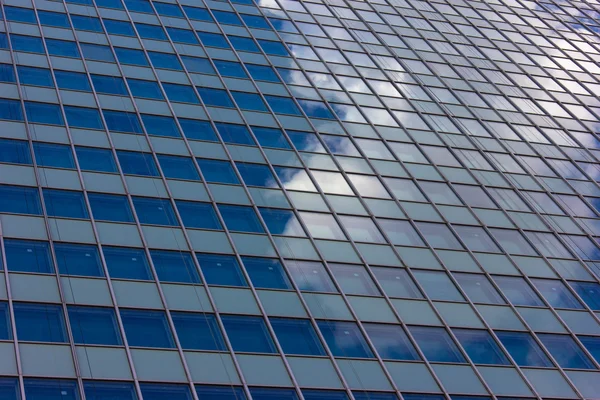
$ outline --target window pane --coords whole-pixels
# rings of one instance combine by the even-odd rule
[[[595,358],[597,362],[600,362],[600,337],[583,336],[579,336],[579,338],[582,343],[586,348],[591,355]]]
[[[117,168],[112,151],[105,149],[81,147],[76,147],[76,153],[81,170],[86,170],[115,173],[117,172]]]
[[[200,399],[207,400],[247,400],[244,390],[240,387],[230,386],[219,386],[199,385],[195,385],[196,391]]]
[[[330,391],[316,390],[309,390],[303,389],[302,393],[305,400],[348,400],[348,397],[346,393],[342,391],[336,391],[328,390]]]
[[[14,303],[14,311],[17,334],[19,341],[55,342],[60,343],[67,341],[67,337],[62,307],[58,305],[27,303]]]
[[[270,233],[274,235],[297,236],[306,236],[299,222],[294,213],[290,210],[271,209],[265,208],[260,208],[259,211]]]
[[[228,256],[204,254],[197,254],[197,258],[199,262],[207,284],[212,285],[241,286],[248,286],[242,273],[239,265],[234,256]]]
[[[188,228],[209,229],[222,229],[222,228],[212,204],[208,203],[194,202],[188,201],[176,200],[176,205],[184,225]]]
[[[54,242],[54,247],[59,273],[67,275],[93,276],[99,277],[104,276],[97,247],[92,245],[86,245],[63,243],[58,243]]]
[[[298,400],[298,397],[294,389],[288,389],[266,388],[250,388],[251,395],[253,400],[276,400],[274,399],[283,400]]]
[[[69,320],[75,343],[82,344],[121,345],[122,343],[114,311],[112,308],[69,306],[68,308]]]
[[[157,155],[161,168],[166,178],[193,180],[199,181],[200,178],[192,159],[188,157]]]
[[[221,317],[234,351],[246,352],[269,353],[275,353],[276,350],[264,321],[261,317],[247,317],[227,315]]]
[[[101,220],[119,222],[134,222],[133,214],[130,207],[127,197],[116,195],[93,193],[88,193],[88,197],[92,212],[93,217],[97,220]]]
[[[352,322],[322,321],[318,321],[317,323],[320,330],[331,351],[334,356],[345,357],[372,358],[373,355],[365,339],[356,324]]]
[[[250,232],[257,233],[264,233],[264,230],[253,208],[249,207],[228,205],[219,205],[219,210],[226,225],[230,231]]]
[[[16,378],[0,378],[0,397],[4,400],[20,400],[20,396],[19,383]]]
[[[600,310],[600,284],[595,283],[581,282],[570,282],[572,287],[582,299],[586,304],[589,307],[594,310]]]
[[[208,350],[225,351],[226,347],[220,330],[214,315],[210,314],[173,312],[172,317],[179,340],[183,349],[202,350]]]
[[[313,327],[310,320],[280,318],[269,318],[278,340],[285,354],[314,355],[325,355],[325,352]]]
[[[445,329],[441,328],[417,327],[409,327],[410,331],[419,346],[428,360],[436,362],[447,362],[460,363],[465,361],[457,346]]]
[[[552,364],[543,351],[528,333],[506,332],[496,332],[497,336],[515,361],[520,366],[527,366],[552,367]]]
[[[538,336],[546,348],[554,358],[560,367],[567,368],[590,369],[596,369],[591,361],[585,354],[579,346],[570,336],[566,335],[540,334]]]
[[[188,385],[162,384],[150,384],[146,383],[140,385],[144,400],[193,400],[193,398]]]
[[[274,259],[247,257],[242,257],[242,261],[252,283],[256,288],[279,289],[292,289],[291,284],[279,260]]]
[[[33,144],[34,152],[38,165],[47,167],[64,168],[71,169],[75,168],[74,158],[71,150],[69,146],[46,143],[34,142]]]
[[[159,176],[158,170],[154,160],[151,154],[147,153],[124,151],[117,151],[118,159],[124,174],[128,174],[148,176]]]
[[[463,297],[445,272],[414,270],[413,273],[416,279],[421,285],[428,296],[435,300],[464,301]]]
[[[150,250],[151,258],[157,274],[160,281],[165,282],[196,283],[200,283],[200,279],[191,255],[187,252]]]
[[[494,280],[508,299],[515,305],[530,306],[543,306],[543,302],[541,300],[533,290],[527,283],[526,281],[518,277],[503,277],[495,276]]]
[[[152,279],[148,262],[145,254],[142,249],[113,247],[104,246],[102,251],[103,251],[109,273],[112,278],[125,279],[151,280]]]
[[[0,302],[0,340],[8,340],[12,339],[12,330],[10,322],[9,311],[8,303],[4,302]],[[0,398],[2,398],[2,382],[0,379]]]
[[[53,217],[76,218],[87,218],[89,217],[86,204],[82,192],[59,190],[55,190],[44,188],[43,191],[44,202],[46,209],[48,215]]]
[[[31,165],[32,161],[28,143],[26,141],[6,139],[0,139],[0,162]]]
[[[76,381],[66,380],[30,379],[24,379],[24,385],[25,393],[27,400],[59,400],[79,400],[80,398],[77,383]]]
[[[231,165],[228,161],[201,159],[197,159],[199,165],[206,181],[210,182],[232,184],[239,184],[239,181]]]
[[[148,311],[121,309],[120,312],[128,342],[130,346],[134,346],[158,348],[171,348],[175,347],[173,339],[168,324],[166,316],[164,312],[156,311]]]
[[[376,267],[372,269],[374,274],[379,283],[388,296],[392,297],[409,298],[423,298],[423,297],[416,285],[405,269],[395,268],[384,268]]]
[[[371,324],[365,324],[364,327],[370,339],[381,358],[385,359],[402,360],[421,360],[416,350],[409,340],[407,335],[404,331],[401,326],[395,325]]]
[[[575,297],[561,281],[556,280],[536,279],[532,279],[533,284],[537,288],[552,307],[565,308],[582,309],[583,307]]]
[[[171,204],[169,200],[165,199],[138,197],[133,197],[132,200],[139,220],[141,224],[148,224],[170,226],[178,226],[179,224],[177,220]]]
[[[453,331],[458,340],[474,363],[479,364],[489,364],[508,365],[509,361],[500,348],[489,333],[485,331],[461,329],[454,329]]]
[[[488,279],[483,275],[459,273],[453,273],[454,276],[461,287],[472,301],[476,303],[501,304],[505,304],[505,302],[501,296]]]
[[[14,213],[40,215],[42,212],[40,199],[38,191],[36,188],[0,185],[0,212],[9,213]]]
[[[364,295],[379,296],[380,293],[375,284],[363,266],[353,265],[331,264],[329,266],[336,280],[340,286],[343,292],[347,294]]]
[[[117,382],[113,383],[97,381],[86,381],[84,384],[85,395],[87,400],[137,400],[135,389],[132,383]]]
[[[327,292],[337,292],[337,291],[332,281],[323,264],[318,262],[293,261],[289,260],[286,263],[286,267],[300,290]]]
[[[6,239],[4,244],[5,248],[7,263],[7,267],[8,271],[42,273],[54,274],[54,269],[48,242],[10,239]]]

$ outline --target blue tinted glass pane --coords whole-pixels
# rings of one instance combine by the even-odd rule
[[[45,40],[48,51],[49,54],[55,56],[78,58],[80,57],[79,51],[75,42],[47,38]],[[88,59],[95,59],[101,61],[115,62],[110,51],[106,46],[96,46],[103,49],[97,49],[84,48],[84,43],[81,43],[82,51],[85,55],[87,50],[89,55]],[[86,46],[95,46],[89,44]]]
[[[4,244],[8,271],[43,273],[54,273],[53,263],[51,258],[49,245],[47,242],[26,240],[6,239]]]
[[[70,25],[68,17],[66,13],[62,13],[39,10],[38,9],[37,13],[41,24],[45,26],[59,27],[64,28],[70,28]]]
[[[344,293],[358,295],[366,295],[379,296],[380,294],[379,290],[365,268],[361,266],[346,264],[332,264],[328,264],[332,273]]]
[[[537,279],[532,279],[533,284],[537,288],[552,307],[582,309],[583,307],[579,301],[575,297],[562,282],[557,280]]]
[[[276,187],[278,186],[273,175],[270,170],[266,165],[260,164],[253,164],[237,162],[236,165],[245,183],[250,186],[271,187]]]
[[[270,147],[284,149],[291,149],[291,147],[285,138],[282,131],[278,129],[258,127],[252,127],[252,130],[258,141],[261,146],[266,147]]]
[[[212,285],[243,286],[248,286],[242,273],[239,265],[236,259],[232,256],[227,256],[204,254],[197,254],[197,258],[199,262],[207,284]]]
[[[151,257],[158,276],[159,280],[165,282],[199,283],[200,279],[192,258],[190,254],[185,252],[170,251],[150,250]]]
[[[154,6],[158,14],[164,16],[179,17],[183,17],[183,14],[178,6],[174,4],[170,4],[159,2],[154,2]]]
[[[47,167],[66,168],[70,169],[75,168],[74,158],[70,147],[66,145],[62,145],[46,143],[33,142],[34,152],[38,165]]]
[[[221,11],[217,10],[213,10],[213,14],[217,22],[224,24],[241,25],[242,25],[242,23],[240,19],[235,13],[231,12]]]
[[[285,289],[291,289],[292,287],[290,282],[279,260],[274,259],[247,257],[242,257],[242,261],[253,285],[258,288]]]
[[[142,114],[142,120],[148,134],[156,136],[181,137],[179,130],[175,122],[174,118],[170,117],[163,116],[159,116],[147,114]]]
[[[586,304],[589,307],[594,310],[600,310],[600,284],[595,283],[583,282],[569,282],[573,288]]]
[[[51,73],[49,69],[29,67],[23,66],[17,66],[17,71],[21,84],[28,85],[42,86],[49,87],[54,87]]]
[[[294,389],[287,389],[265,388],[250,388],[251,395],[253,400],[297,400],[298,397]]]
[[[518,277],[503,277],[495,276],[494,280],[508,299],[515,305],[526,306],[543,306],[543,303],[526,281]]]
[[[262,80],[272,82],[280,82],[279,78],[275,72],[271,67],[259,65],[251,64],[246,64],[246,68],[254,80]]]
[[[41,38],[38,37],[19,35],[14,34],[10,36],[12,46],[14,51],[19,51],[39,53],[44,53],[44,47]]]
[[[166,28],[168,34],[174,42],[184,43],[191,44],[198,44],[198,41],[193,31],[189,30],[182,29],[169,27]]]
[[[94,193],[88,193],[88,197],[90,204],[93,217],[98,220],[102,220],[120,222],[134,222],[133,216],[127,197],[123,196]]]
[[[167,96],[170,101],[179,102],[199,104],[199,101],[194,91],[194,89],[190,86],[179,85],[177,84],[163,83],[163,87]]]
[[[210,314],[192,313],[173,312],[172,317],[179,340],[183,349],[224,351],[226,348],[222,335],[214,315]]]
[[[337,292],[337,291],[329,275],[321,262],[312,262],[296,261],[288,260],[286,264],[287,269],[300,290],[327,292]]]
[[[212,126],[208,121],[203,121],[187,119],[179,119],[179,121],[181,128],[188,139],[193,139],[211,141],[219,141]]]
[[[112,278],[128,279],[151,280],[152,278],[150,271],[149,264],[143,249],[111,247],[105,246],[103,249],[103,253],[106,261],[108,272]]]
[[[228,205],[219,205],[218,207],[227,228],[232,231],[250,232],[259,233],[265,233],[253,208],[249,207]]]
[[[253,40],[249,38],[236,36],[228,36],[229,39],[232,45],[236,50],[241,51],[255,52],[259,52],[259,48]]]
[[[179,60],[175,54],[162,53],[158,52],[148,52],[151,61],[155,68],[181,70],[183,69]]]
[[[115,47],[115,52],[117,56],[118,61],[122,64],[128,64],[142,66],[149,66],[148,61],[143,51],[139,50],[130,49]]]
[[[182,219],[184,225],[188,228],[211,229],[222,229],[221,225],[219,221],[213,206],[209,203],[194,202],[177,200],[176,205]]]
[[[469,298],[474,302],[478,303],[501,304],[506,304],[499,293],[484,275],[472,274],[464,274],[456,273],[454,276],[463,290],[464,290]]]
[[[84,58],[90,60],[111,62],[115,62],[113,54],[109,47],[100,45],[85,43],[81,43],[81,48]]]
[[[80,398],[76,381],[66,380],[50,380],[46,379],[42,380],[30,379],[25,379],[24,383],[25,395],[28,400],[79,400]]]
[[[310,321],[310,320],[278,318],[270,318],[270,321],[280,344],[285,354],[314,355],[326,355],[323,347]]]
[[[0,33],[0,48],[5,49],[9,49],[8,40],[7,35],[4,33]]]
[[[99,7],[111,8],[118,9],[123,9],[123,5],[120,0],[95,0],[96,5]]]
[[[326,106],[324,102],[309,100],[298,100],[299,103],[304,112],[310,117],[329,119],[334,119],[333,115]]]
[[[144,400],[193,400],[193,398],[189,386],[185,385],[163,384],[141,384],[141,389]]]
[[[197,32],[198,35],[202,43],[203,44],[208,47],[213,47],[229,49],[229,45],[227,41],[223,35],[214,33],[202,32]]]
[[[199,165],[202,171],[204,177],[207,182],[225,183],[234,184],[239,184],[239,181],[235,173],[231,164],[227,161],[201,159],[197,159]]]
[[[276,350],[264,321],[261,317],[254,317],[223,315],[222,319],[227,335],[229,338],[234,351],[246,352],[269,353],[275,353]]]
[[[16,82],[16,79],[13,67],[11,64],[0,64],[0,82],[12,83]]]
[[[95,246],[63,243],[54,243],[54,247],[59,273],[68,275],[91,276],[95,276],[99,277],[104,275],[101,264],[98,250]]]
[[[372,268],[374,274],[387,295],[391,297],[408,298],[424,298],[412,279],[408,274],[406,270],[397,268],[378,268]]]
[[[578,336],[579,339],[586,348],[591,355],[595,358],[597,362],[600,362],[600,337],[582,336]]]
[[[28,214],[40,215],[42,211],[40,199],[37,189],[33,188],[13,186],[0,185],[0,212]]]
[[[153,10],[151,5],[149,1],[147,0],[124,0],[124,2],[127,8],[131,11],[133,11],[145,13],[153,13]]]
[[[255,145],[255,143],[251,136],[249,131],[244,125],[240,125],[221,123],[215,123],[217,129],[222,138],[225,143],[230,143],[251,145]]]
[[[199,385],[195,385],[196,391],[199,397],[204,400],[246,400],[246,396],[244,391],[241,387],[227,386],[219,386]]]
[[[43,103],[25,102],[25,108],[28,119],[30,123],[36,123],[56,125],[64,125],[64,120],[61,113],[60,108],[58,105],[49,104]]]
[[[312,390],[302,390],[302,393],[305,400],[348,400],[348,397],[346,393],[342,391],[334,391]]]
[[[198,87],[197,90],[201,97],[203,102],[208,106],[217,106],[229,108],[234,108],[233,102],[225,90],[219,89],[206,88]]]
[[[135,31],[132,24],[129,22],[107,19],[103,19],[104,25],[108,34],[119,35],[126,36],[135,37]]]
[[[293,212],[289,210],[259,208],[260,212],[270,233],[275,235],[298,236],[306,236],[297,218]]]
[[[31,154],[30,152],[28,143],[25,141],[6,139],[0,139],[0,162],[9,163],[21,164],[25,164],[29,165],[32,164]]]
[[[75,343],[82,344],[121,345],[122,343],[114,311],[112,308],[69,306],[68,308],[69,320]]]
[[[10,322],[9,314],[9,310],[8,303],[0,302],[0,340],[8,340],[12,339],[12,330]],[[4,399],[2,390],[3,384],[2,380],[0,380],[0,399]]]
[[[301,115],[301,112],[292,99],[290,98],[278,96],[271,96],[267,95],[265,97],[268,103],[272,110],[276,113],[297,115]]]
[[[134,197],[132,199],[136,213],[139,219],[140,223],[145,224],[172,226],[179,226],[172,206],[169,200],[165,199],[151,198]]]
[[[26,303],[14,303],[14,314],[18,340],[23,341],[56,342],[66,342],[67,338],[62,307],[58,305]]]
[[[253,15],[245,14],[241,14],[242,18],[246,25],[253,28],[270,29],[272,29],[271,28],[267,21],[264,17]]]
[[[175,347],[174,342],[167,320],[165,313],[160,311],[147,311],[127,309],[121,309],[120,313],[129,346],[134,346],[158,348],[171,348]]]
[[[195,20],[206,21],[212,21],[212,17],[211,17],[209,12],[204,8],[193,7],[183,5],[185,6],[182,6],[188,18]]]
[[[159,86],[156,82],[137,79],[126,79],[133,96],[138,97],[163,100],[163,96]]]
[[[353,394],[355,400],[397,400],[398,398],[395,394],[391,393],[368,392],[362,392],[354,391]]]
[[[220,60],[216,60],[215,65],[217,69],[222,76],[230,77],[243,78],[248,78],[241,64],[237,62],[225,61]]]
[[[236,102],[240,109],[258,111],[269,112],[261,97],[257,94],[242,92],[237,92],[233,91],[231,93]]]
[[[43,191],[43,196],[47,214],[50,216],[70,218],[87,218],[89,217],[83,194],[83,192],[56,190],[44,188]]]
[[[75,29],[82,30],[86,30],[95,32],[104,33],[102,26],[99,19],[97,18],[78,15],[71,15],[72,24]]]
[[[365,324],[364,327],[376,350],[383,359],[404,360],[421,360],[416,350],[409,340],[407,335],[401,327],[397,325]]]
[[[546,348],[554,358],[560,367],[567,368],[590,369],[595,369],[594,365],[571,336],[565,335],[539,334],[538,336]]]
[[[103,115],[106,121],[107,128],[110,130],[120,132],[143,133],[143,131],[139,120],[136,114],[127,112],[111,111],[103,110]]]
[[[553,365],[539,346],[530,335],[526,333],[508,332],[496,332],[499,339],[512,357],[519,366],[530,366],[550,367]]]
[[[450,279],[447,274],[440,272],[416,270],[414,273],[415,278],[421,285],[428,296],[435,300],[464,301],[462,296]]]
[[[97,148],[76,147],[76,153],[81,170],[87,170],[103,172],[110,172],[117,173],[117,168],[113,154],[110,150]]]
[[[454,329],[453,331],[458,340],[465,350],[468,355],[475,364],[489,364],[508,365],[510,364],[507,358],[492,337],[487,331],[460,329]]]
[[[457,346],[445,329],[441,328],[415,327],[410,327],[410,331],[427,359],[431,361],[446,362],[465,362],[465,361]]]
[[[65,106],[64,108],[67,121],[70,127],[74,128],[97,129],[103,129],[104,127],[99,113],[96,109],[77,107],[69,106]]]
[[[15,100],[4,99],[0,99],[0,119],[10,120],[15,121],[23,121],[23,114],[21,106],[19,101]]]
[[[356,324],[351,322],[323,321],[318,321],[317,323],[320,330],[331,351],[334,356],[345,357],[372,358],[373,355],[365,339]]]
[[[155,163],[154,159],[151,154],[147,153],[132,152],[126,151],[117,151],[117,154],[123,173],[128,174],[150,176],[159,176],[158,170]]]
[[[54,70],[54,73],[57,84],[60,89],[75,90],[87,91],[91,91],[91,87],[88,79],[86,74],[76,72],[66,71]]]
[[[135,23],[136,28],[140,36],[141,37],[147,39],[168,40],[167,36],[162,27],[161,26],[139,23]]]
[[[283,43],[279,42],[264,40],[259,39],[258,42],[265,53],[270,55],[289,56],[288,52]]]
[[[17,378],[0,378],[0,399],[5,400],[20,400],[20,396],[19,385]]]
[[[100,75],[91,75],[92,82],[96,91],[100,93],[127,96],[128,94],[127,90],[124,83],[123,78],[114,76]]]
[[[189,72],[201,73],[202,74],[216,75],[215,70],[210,62],[207,58],[203,58],[187,56],[181,56],[182,60],[185,67]]]
[[[185,157],[165,155],[157,155],[162,171],[166,178],[196,180],[201,180],[193,161],[191,158]]]
[[[137,400],[135,389],[132,383],[124,383],[118,382],[112,383],[97,381],[88,381],[84,383],[84,387],[85,395],[87,400]]]

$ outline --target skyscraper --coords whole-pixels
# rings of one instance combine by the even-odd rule
[[[600,3],[594,0],[368,0],[0,0],[0,400],[369,400],[600,399],[600,112]]]

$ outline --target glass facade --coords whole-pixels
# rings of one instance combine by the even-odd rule
[[[419,400],[600,399],[600,3],[595,0],[226,0],[1,0],[0,17],[0,399],[5,400],[288,400]]]

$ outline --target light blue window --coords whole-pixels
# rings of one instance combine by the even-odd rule
[[[342,391],[324,390],[309,390],[303,389],[302,393],[305,400],[348,400],[348,397],[346,393]]]
[[[221,318],[226,332],[234,351],[241,352],[270,353],[276,353],[276,349],[266,325],[262,317],[225,315],[222,315]]]
[[[35,123],[55,125],[64,125],[64,120],[59,106],[57,105],[44,103],[30,102],[25,102],[25,107],[27,118],[30,123]]]
[[[37,37],[21,35],[13,34],[10,37],[11,43],[14,51],[19,51],[37,53],[41,54],[45,53],[44,47],[41,38]]]
[[[258,233],[264,233],[264,230],[253,208],[251,207],[228,205],[218,205],[219,210],[226,226],[231,231],[249,232]]]
[[[176,205],[184,225],[188,228],[209,229],[222,229],[222,228],[212,204],[208,203],[186,201],[176,200]]]
[[[501,332],[499,331],[495,333],[518,366],[543,367],[552,367],[553,365],[538,344],[534,340],[529,333],[513,332]]]
[[[177,226],[179,225],[170,201],[167,199],[140,197],[133,197],[132,200],[140,223],[145,224],[172,226]]]
[[[80,43],[81,49],[84,58],[88,60],[99,61],[103,61],[113,63],[116,61],[111,50],[108,46],[86,43]]]
[[[398,268],[391,268],[375,267],[371,269],[377,280],[385,292],[389,297],[406,298],[423,298],[422,294],[406,270]]]
[[[48,242],[27,240],[6,239],[4,244],[7,263],[7,270],[17,272],[49,273],[54,273],[54,268],[51,256]]]
[[[450,279],[447,274],[443,272],[433,271],[415,270],[413,273],[415,278],[429,297],[435,300],[464,301],[463,297]]]
[[[84,384],[85,395],[87,400],[137,400],[137,397],[133,383],[123,382],[113,382],[91,381],[86,381]]]
[[[543,306],[544,304],[538,296],[524,279],[519,277],[494,276],[494,280],[509,301],[518,306]]]
[[[114,49],[118,60],[121,64],[127,64],[141,66],[149,66],[149,63],[143,51],[134,49],[115,47]]]
[[[15,378],[0,378],[0,397],[4,400],[21,400],[18,380]]]
[[[166,27],[166,30],[173,42],[185,43],[195,45],[199,44],[197,39],[193,31],[184,29],[170,27]]]
[[[40,199],[38,191],[36,188],[14,186],[0,185],[0,212],[26,214],[41,215],[42,212]]]
[[[100,277],[104,275],[97,247],[92,245],[87,245],[63,243],[54,242],[54,247],[57,264],[60,274],[82,276],[91,276]]]
[[[416,225],[417,227],[428,242],[433,248],[454,249],[459,250],[463,250],[464,248],[449,228],[444,224],[425,223],[417,222]]]
[[[147,134],[154,136],[181,137],[179,130],[173,117],[152,115],[150,114],[142,114],[142,120],[146,128]]]
[[[204,103],[208,106],[213,106],[229,108],[234,108],[233,103],[226,90],[201,87],[197,87],[198,92]]]
[[[79,400],[80,398],[77,382],[73,380],[55,379],[51,380],[47,379],[25,379],[24,382],[25,395],[28,400]]]
[[[290,56],[285,46],[280,42],[265,40],[258,39],[258,42],[265,53],[269,55],[286,56]]]
[[[438,362],[444,362],[459,363],[466,362],[463,357],[458,347],[444,328],[422,327],[408,327],[411,333],[424,355],[429,361]]]
[[[129,11],[132,11],[144,13],[149,13],[153,14],[153,9],[151,3],[147,0],[124,0],[124,2]]]
[[[285,400],[298,400],[298,397],[294,389],[267,388],[250,388],[250,392],[253,400],[272,400],[276,399]]]
[[[360,156],[358,150],[349,138],[340,136],[325,135],[321,135],[321,138],[327,147],[333,154],[342,155],[356,156]]]
[[[190,56],[181,56],[182,61],[184,65],[189,72],[199,73],[203,74],[216,75],[215,70],[210,62],[207,58],[194,57]]]
[[[281,346],[285,354],[310,355],[325,355],[325,352],[316,332],[311,323],[310,320],[304,319],[274,318],[269,318],[274,331]]]
[[[250,257],[242,257],[242,261],[252,283],[256,288],[279,289],[292,289],[292,286],[279,260],[273,259]]]
[[[16,81],[16,77],[14,71],[13,65],[9,64],[0,64],[0,82],[11,83],[15,83]]]
[[[158,52],[154,52],[150,51],[148,54],[150,59],[152,63],[155,68],[166,69],[179,70],[183,70],[183,69],[179,60],[175,54],[164,53]]]
[[[302,115],[300,110],[291,98],[279,96],[265,95],[265,99],[274,113],[288,114],[295,115]]]
[[[56,78],[57,85],[60,89],[71,90],[87,91],[91,91],[91,87],[88,79],[86,74],[76,72],[68,71],[54,70],[55,80]]]
[[[312,100],[297,100],[303,110],[307,116],[316,118],[331,119],[335,119],[333,115],[324,102]]]
[[[128,309],[121,309],[120,313],[129,346],[134,346],[156,348],[174,348],[175,346],[165,313],[161,311],[147,311]]]
[[[220,34],[205,32],[197,31],[198,36],[203,44],[208,47],[213,47],[226,49],[230,48],[228,43],[224,36]]]
[[[239,184],[239,181],[231,164],[229,161],[202,159],[196,159],[200,167],[204,177],[207,182],[234,184]]]
[[[570,282],[570,285],[586,304],[590,308],[593,310],[600,310],[600,284],[588,282]]]
[[[15,100],[4,99],[0,99],[0,119],[15,121],[23,121],[23,114],[21,106],[19,101]]]
[[[270,170],[266,165],[260,164],[253,164],[237,162],[236,165],[245,183],[250,186],[271,187],[276,187],[278,186],[273,175]]]
[[[370,349],[364,337],[355,322],[345,322],[321,320],[317,324],[333,356],[340,357],[373,358],[373,354]]]
[[[180,117],[179,121],[181,128],[188,139],[192,139],[210,141],[215,142],[219,141],[212,126],[208,121],[204,121],[188,119],[181,119]]]
[[[88,197],[92,213],[94,219],[99,220],[118,222],[134,222],[133,214],[129,205],[128,198],[124,196],[95,193],[88,193]]]
[[[281,82],[274,70],[271,67],[267,66],[252,64],[246,64],[246,67],[251,76],[255,80],[259,80],[271,82],[277,82],[277,83]]]
[[[207,284],[212,285],[239,286],[248,286],[245,278],[235,257],[231,256],[206,254],[198,253],[197,258],[205,278]]]
[[[64,106],[64,109],[67,121],[70,127],[74,128],[95,129],[102,130],[104,127],[98,110],[96,109],[79,107],[69,106]]]
[[[145,80],[129,78],[127,80],[128,84],[133,96],[135,97],[155,99],[161,100],[164,98],[157,82]]]
[[[247,398],[243,389],[244,388],[229,385],[225,386],[195,385],[196,391],[199,397],[204,400],[246,400]]]
[[[159,176],[158,170],[151,153],[146,153],[117,150],[117,156],[124,174],[140,175],[147,176]]]
[[[103,172],[110,172],[114,173],[118,172],[115,160],[113,154],[110,150],[106,149],[82,147],[76,147],[76,153],[81,170],[87,170]]]
[[[259,53],[260,51],[258,47],[254,41],[250,38],[237,36],[228,36],[229,39],[234,49],[238,51],[245,51]]]
[[[149,280],[153,279],[150,271],[150,267],[146,255],[142,249],[104,246],[102,250],[105,258],[108,271],[111,277],[117,279],[128,279]]]
[[[248,27],[253,28],[267,29],[271,30],[270,26],[265,18],[260,16],[247,14],[241,14],[241,17]]]
[[[204,8],[195,7],[189,6],[184,6],[186,5],[182,6],[185,12],[189,19],[203,21],[208,21],[212,22],[213,20],[208,11]]]
[[[295,215],[291,210],[284,210],[276,209],[260,208],[259,211],[265,222],[270,233],[275,235],[296,236],[306,236],[301,226],[299,221]]]
[[[300,32],[287,20],[275,18],[270,17],[269,20],[276,30],[281,32],[298,33]]]
[[[508,359],[493,338],[488,332],[483,330],[463,329],[454,329],[453,332],[468,355],[475,364],[486,364],[509,365],[510,363]]]
[[[46,38],[45,40],[49,55],[56,56],[76,58],[80,58],[79,50],[75,42],[55,39]],[[112,53],[108,53],[110,54],[110,58],[106,60],[99,59],[99,61],[104,61],[113,62],[112,57]],[[91,57],[95,56],[99,58],[104,57],[97,52]],[[82,51],[84,43],[81,43]],[[90,53],[94,53],[91,50]],[[98,46],[101,47],[106,47],[104,46]]]
[[[193,400],[193,398],[189,386],[181,384],[153,384],[145,383],[140,385],[144,400]]]
[[[143,132],[139,119],[135,113],[115,111],[104,110],[102,111],[106,122],[108,130],[120,132],[139,133]]]
[[[288,142],[284,136],[282,131],[278,129],[270,128],[259,127],[253,126],[252,131],[257,139],[259,143],[262,147],[270,147],[282,149],[292,149]]]
[[[158,160],[164,175],[167,178],[177,179],[194,180],[198,181],[200,178],[192,159],[188,157],[175,156],[169,155],[157,155]]]
[[[123,78],[115,76],[101,75],[91,75],[92,82],[96,91],[99,93],[126,96],[128,96],[128,93],[124,83]]]
[[[34,303],[13,303],[14,315],[18,340],[23,341],[49,342],[58,343],[62,343],[67,341],[67,337],[63,312],[61,305]]]
[[[17,71],[20,83],[24,85],[30,85],[48,87],[55,87],[52,79],[52,75],[49,69],[43,68],[37,68],[18,65],[17,67]]]
[[[418,353],[405,332],[400,325],[374,324],[364,324],[364,327],[372,343],[382,359],[401,360],[420,360]]]
[[[495,252],[500,252],[499,248],[496,245],[490,237],[484,230],[485,229],[479,227],[463,226],[454,226],[455,229],[459,236],[470,250],[474,251]]]
[[[12,330],[10,322],[9,311],[8,303],[4,302],[0,302],[0,340],[8,340],[12,339]],[[2,398],[2,383],[0,380],[0,398]]]
[[[226,351],[226,346],[222,334],[215,317],[214,314],[173,312],[172,317],[177,335],[183,349],[190,350]]]
[[[242,22],[238,16],[233,12],[221,11],[217,10],[213,10],[213,14],[217,22],[222,24],[226,24],[242,26]]]
[[[141,38],[145,39],[162,40],[164,41],[168,40],[167,36],[164,30],[161,26],[141,23],[135,23],[135,26]]]
[[[220,60],[216,60],[215,65],[217,69],[222,76],[228,77],[243,78],[247,78],[247,76],[241,64],[242,63]]]
[[[454,273],[453,275],[463,290],[471,300],[476,303],[499,304],[505,304],[505,302],[501,296],[491,283],[486,276],[478,274]]]
[[[249,145],[256,145],[250,134],[249,130],[243,125],[232,124],[222,123],[216,123],[215,125],[224,142],[229,143]]]
[[[532,283],[541,293],[546,300],[552,307],[565,308],[582,309],[583,307],[581,304],[569,290],[565,284],[558,280],[538,279],[532,279]]]
[[[197,283],[200,283],[200,279],[191,255],[186,252],[159,250],[150,250],[151,258],[159,280],[163,282]]]
[[[195,104],[199,104],[199,101],[192,87],[188,86],[170,83],[163,83],[163,87],[166,94],[169,100],[175,102],[191,103]]]
[[[296,69],[283,68],[279,67],[280,68],[276,68],[279,73],[283,79],[285,83],[306,86],[311,86],[311,84],[308,80],[300,70]]]
[[[285,264],[288,271],[300,290],[326,292],[337,292],[337,291],[332,281],[323,264],[319,262],[299,261],[288,260]]]
[[[554,358],[561,368],[596,369],[592,362],[573,339],[570,335],[545,334],[537,334],[543,344]]]
[[[68,311],[70,325],[75,343],[89,345],[121,345],[122,342],[115,314],[114,309],[110,308],[69,306]]]
[[[83,194],[83,192],[73,191],[59,190],[44,188],[43,193],[44,202],[46,209],[48,215],[54,217],[77,218],[88,218],[89,216]]]
[[[231,93],[236,102],[240,109],[247,110],[259,111],[268,112],[268,110],[260,95],[251,93],[232,91]]]
[[[108,19],[103,19],[104,25],[108,34],[135,37],[135,31],[131,22]]]
[[[362,265],[338,264],[330,264],[329,266],[336,280],[344,293],[357,295],[380,296],[381,294],[366,270]]]
[[[32,164],[32,160],[28,142],[19,140],[5,139],[0,139],[0,162],[7,163],[21,164],[30,165]]]
[[[600,337],[584,336],[578,336],[579,339],[588,351],[595,359],[596,361],[600,363]]]
[[[54,27],[65,28],[69,29],[71,26],[69,22],[68,15],[65,13],[54,12],[41,10],[37,10],[38,17],[40,22],[43,26],[49,26]]]

